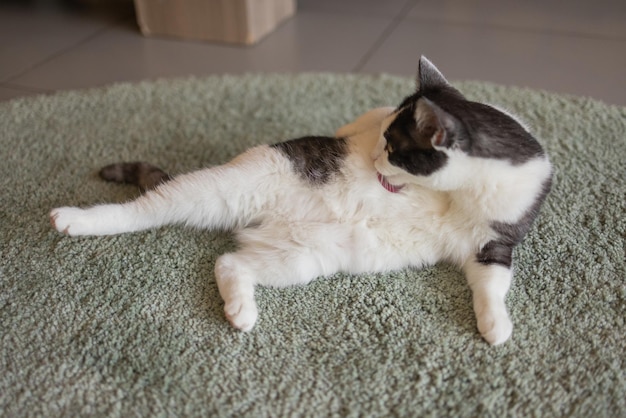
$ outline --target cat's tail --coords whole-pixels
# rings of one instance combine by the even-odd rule
[[[105,180],[110,182],[130,184],[137,186],[143,191],[147,191],[155,188],[161,184],[173,179],[170,175],[161,169],[148,163],[142,162],[123,162],[108,165],[102,168],[99,173],[100,177]]]

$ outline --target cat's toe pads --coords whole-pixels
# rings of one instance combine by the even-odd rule
[[[491,345],[499,345],[507,341],[511,337],[513,326],[506,311],[487,311],[477,316],[478,322],[478,329],[484,339]]]

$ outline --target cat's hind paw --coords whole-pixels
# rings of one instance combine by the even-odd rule
[[[506,311],[487,311],[477,315],[477,321],[478,329],[483,338],[490,344],[494,346],[502,344],[508,340],[512,334],[513,325]]]
[[[251,330],[254,326],[258,317],[258,309],[254,301],[233,300],[225,304],[224,310],[227,318],[233,327],[246,332]]]
[[[86,218],[84,209],[73,207],[63,207],[54,209],[50,213],[50,221],[53,227],[58,231],[64,234],[72,236],[79,235],[85,235],[89,233],[88,222]]]

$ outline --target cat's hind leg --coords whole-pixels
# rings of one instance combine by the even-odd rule
[[[179,176],[158,186],[133,201],[121,204],[98,205],[88,208],[64,207],[53,209],[50,214],[50,220],[55,229],[68,235],[108,235],[142,230],[169,224],[183,224],[195,227],[214,229],[228,229],[244,225],[257,214],[267,199],[271,199],[276,193],[281,174],[290,171],[289,162],[275,151],[266,146],[260,146],[249,150],[225,165],[202,170]]]
[[[215,186],[215,170],[204,171],[181,176],[150,191],[132,201],[119,204],[103,204],[86,208],[70,207],[55,208],[50,213],[50,220],[54,228],[67,235],[73,236],[96,235],[110,235],[129,232],[133,232],[175,223],[188,223],[199,226],[202,221],[214,227],[227,224],[221,190]],[[205,190],[207,198],[203,200],[200,191]]]
[[[278,287],[305,284],[318,277],[332,274],[345,268],[350,261],[351,243],[350,229],[340,224],[271,222],[254,228],[247,228],[237,233],[242,248],[236,252],[222,255],[216,262],[215,275],[219,290],[225,304],[224,309],[229,322],[236,328],[245,331],[252,329],[258,317],[258,311],[254,296],[254,288],[257,284],[265,286]]]

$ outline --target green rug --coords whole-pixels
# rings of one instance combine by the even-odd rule
[[[520,115],[543,141],[556,167],[555,185],[532,232],[517,250],[516,275],[507,301],[515,327],[512,339],[496,349],[483,341],[476,330],[469,289],[459,271],[447,265],[386,275],[336,276],[302,287],[257,290],[260,320],[250,334],[233,330],[225,319],[213,272],[216,256],[234,247],[231,235],[176,227],[111,237],[70,238],[56,233],[49,224],[48,212],[52,207],[128,200],[139,193],[134,188],[103,183],[95,175],[101,166],[121,160],[147,160],[175,174],[225,162],[249,146],[309,134],[329,135],[342,124],[371,107],[396,103],[413,88],[413,81],[393,76],[323,75],[226,76],[117,85],[106,88],[0,102],[0,220],[0,416],[196,416],[271,417],[294,416],[550,416],[607,417],[626,416],[626,282],[625,241],[626,227],[626,110],[591,100],[473,82],[456,83],[470,98],[495,103]]]

